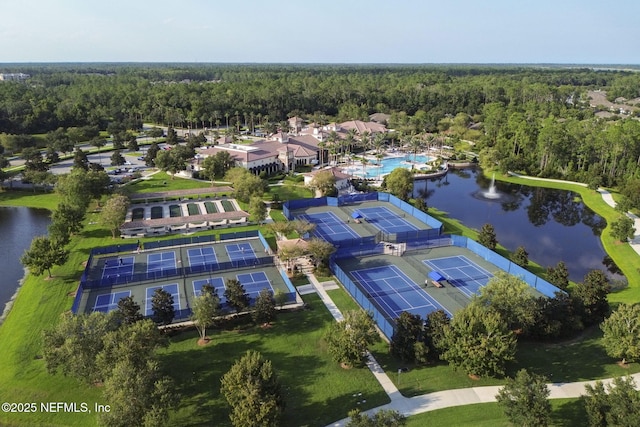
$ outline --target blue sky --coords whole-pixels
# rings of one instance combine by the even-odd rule
[[[90,61],[141,62],[258,62],[319,63],[555,63],[640,64],[640,1],[546,0],[296,0],[127,0],[0,0],[0,62],[86,62]]]

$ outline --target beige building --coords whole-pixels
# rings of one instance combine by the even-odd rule
[[[264,172],[268,175],[280,172],[294,172],[297,166],[309,165],[314,166],[319,165],[321,159],[325,162],[328,158],[325,142],[330,132],[335,131],[340,138],[345,138],[350,129],[355,129],[357,136],[366,131],[372,134],[386,132],[386,128],[380,124],[371,122],[353,121],[322,126],[313,123],[302,128],[302,119],[293,116],[289,121],[293,134],[282,132],[278,132],[266,140],[262,140],[249,144],[242,144],[234,142],[228,138],[220,138],[217,145],[199,150],[198,163],[202,159],[222,151],[228,152],[235,161],[236,165],[247,169],[257,175]],[[199,164],[195,164],[193,170],[199,170]],[[320,155],[321,150],[324,150],[324,155]]]

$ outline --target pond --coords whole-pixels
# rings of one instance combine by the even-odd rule
[[[470,169],[461,171],[450,171],[448,175],[440,180],[416,181],[413,193],[424,195],[427,205],[449,213],[450,217],[460,220],[464,225],[479,230],[485,222],[492,224],[500,244],[512,251],[523,245],[529,254],[529,259],[545,267],[554,266],[560,261],[565,261],[572,281],[582,281],[586,273],[593,269],[601,269],[614,279],[622,279],[615,271],[615,266],[610,270],[607,256],[602,246],[599,235],[606,225],[605,221],[582,203],[578,194],[572,192],[496,182],[492,189],[491,179],[485,178],[479,170]]]
[[[49,211],[42,209],[34,209],[23,207],[0,207],[0,256],[3,260],[2,265],[2,278],[0,282],[0,316],[4,310],[5,305],[9,302],[19,286],[20,279],[25,275],[20,259],[25,250],[29,248],[33,237],[47,234],[47,228],[50,223]]]

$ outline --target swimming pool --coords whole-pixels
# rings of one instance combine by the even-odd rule
[[[395,169],[400,167],[411,170],[412,166],[416,169],[420,169],[425,167],[425,163],[435,159],[432,157],[421,155],[416,155],[414,159],[414,154],[407,154],[403,156],[382,158],[379,165],[377,160],[369,160],[365,167],[360,164],[342,168],[342,171],[348,174],[369,179],[381,178],[390,173]]]

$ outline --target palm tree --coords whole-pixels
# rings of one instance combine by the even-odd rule
[[[368,162],[368,161],[364,156],[361,158],[362,168],[362,178],[365,179],[366,177],[366,166]]]
[[[346,152],[347,155],[351,153],[352,149],[356,142],[356,139],[357,133],[355,129],[351,129],[347,134],[347,135],[344,141]]]
[[[373,141],[373,145],[376,152],[376,154],[380,154],[384,145],[385,139],[385,135],[381,133],[377,133],[374,138]]]
[[[224,115],[226,119],[226,127],[228,131],[229,125],[229,118],[230,114],[227,112],[226,111]]]
[[[423,144],[422,140],[414,135],[410,135],[405,141],[408,145],[410,150],[413,152],[414,156],[414,164],[416,161],[417,152],[422,150],[423,146]]]
[[[326,145],[326,143],[322,141],[321,140],[318,144],[318,148],[320,149],[320,165],[318,166],[322,166],[324,163],[324,153]]]
[[[363,152],[367,150],[371,142],[371,135],[369,131],[365,131],[361,134],[360,139],[360,143],[363,149]]]
[[[327,137],[327,142],[332,144],[329,144],[329,148],[330,152],[337,153],[337,145],[340,139],[339,134],[335,131],[331,131]]]
[[[382,153],[377,153],[376,156],[378,163],[379,166],[381,165],[381,161],[384,156]],[[382,169],[380,166],[378,169],[378,181],[380,178],[380,170]]]

